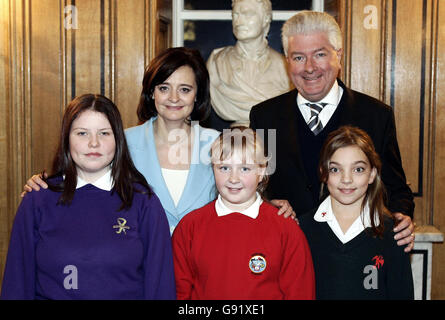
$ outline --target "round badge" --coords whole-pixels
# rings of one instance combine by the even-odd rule
[[[261,273],[265,270],[267,263],[265,258],[261,255],[253,255],[250,259],[249,263],[249,267],[252,272],[256,274],[260,274]]]

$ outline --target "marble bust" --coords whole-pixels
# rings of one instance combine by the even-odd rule
[[[249,125],[249,114],[251,107],[263,101],[288,91],[292,88],[287,72],[285,57],[268,46],[267,36],[272,18],[271,0],[232,0],[232,22],[233,32],[237,40],[235,45],[220,48],[213,50],[207,62],[210,78],[210,89],[212,105],[218,116],[225,120],[233,121],[237,124]]]

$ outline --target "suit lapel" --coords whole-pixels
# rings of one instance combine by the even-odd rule
[[[295,164],[304,174],[305,181],[307,178],[302,159],[298,126],[298,121],[299,111],[297,103],[297,97],[298,91],[295,89],[290,92],[283,104],[285,107],[284,112],[281,113],[281,123],[286,124],[281,127],[289,130],[287,131],[285,130],[281,131],[281,139],[286,139],[287,143],[284,144],[290,157],[295,159]]]
[[[347,88],[341,80],[337,79],[339,86],[343,88],[343,94],[341,99],[337,108],[342,107],[343,111],[340,116],[339,123],[340,126],[355,123],[356,115],[356,109],[354,106],[356,105],[354,101],[354,95],[351,89]]]

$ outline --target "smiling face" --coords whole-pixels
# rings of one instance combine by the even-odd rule
[[[166,121],[178,121],[183,122],[189,117],[193,110],[198,87],[197,86],[194,73],[192,68],[188,66],[182,66],[175,71],[162,83],[156,86],[153,93],[157,112],[159,117]]]
[[[256,201],[256,192],[258,184],[263,179],[264,170],[248,159],[244,159],[240,153],[235,151],[230,157],[213,166],[216,186],[224,204],[229,208],[235,211],[241,211],[247,208]]]
[[[373,183],[377,172],[376,168],[372,168],[368,159],[363,151],[358,146],[348,146],[340,148],[334,152],[329,162],[329,172],[327,181],[327,185],[331,198],[332,205],[335,213],[335,207],[348,206],[355,206],[360,212],[362,203],[368,189],[368,185]]]
[[[288,39],[288,49],[287,56],[289,76],[295,86],[303,97],[312,102],[317,102],[324,98],[329,92],[335,82],[341,68],[341,59],[342,49],[335,50],[330,43],[326,34],[322,32],[316,32],[307,35],[303,34],[292,35]]]
[[[110,123],[105,115],[102,113],[90,110],[86,110],[79,115],[72,123],[69,136],[69,147],[71,156],[76,166],[78,176],[88,182],[94,182],[109,170],[109,166],[114,157],[116,148],[115,138]]]

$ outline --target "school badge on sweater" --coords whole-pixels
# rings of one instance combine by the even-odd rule
[[[253,272],[255,274],[261,274],[266,269],[267,263],[264,255],[262,254],[256,254],[252,255],[249,261],[249,267],[252,273]]]
[[[124,234],[126,234],[126,230],[130,229],[130,227],[125,224],[127,223],[126,219],[122,218],[118,218],[117,220],[118,224],[113,226],[114,229],[119,229],[115,232],[118,234],[119,234],[123,231]]]

